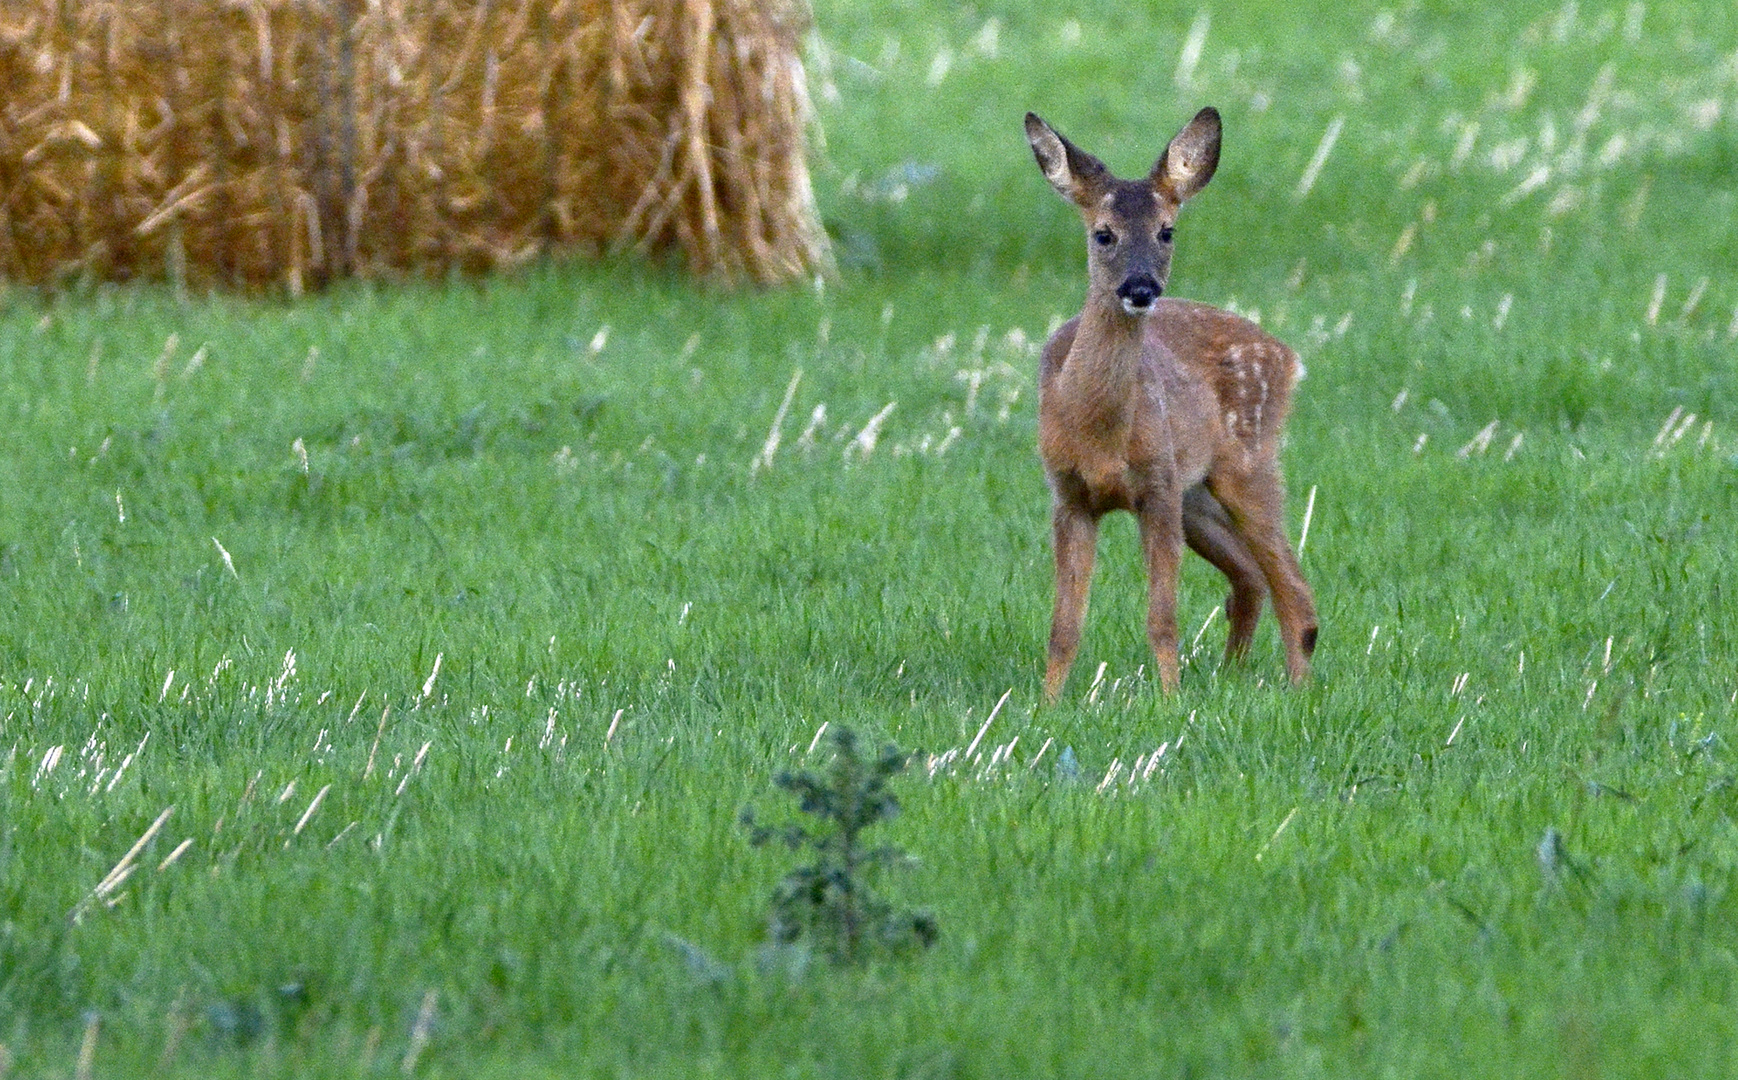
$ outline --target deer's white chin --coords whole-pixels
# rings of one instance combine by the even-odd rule
[[[1125,298],[1120,301],[1123,308],[1126,313],[1132,316],[1141,317],[1148,315],[1154,310],[1154,304],[1150,303],[1144,306],[1140,306]]]

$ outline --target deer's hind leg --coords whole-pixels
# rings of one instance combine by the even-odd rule
[[[1307,682],[1319,627],[1312,594],[1284,530],[1285,490],[1276,463],[1255,463],[1245,469],[1219,468],[1206,479],[1209,492],[1222,505],[1267,581],[1285,649],[1288,676],[1293,684]]]
[[[1225,656],[1226,662],[1239,662],[1247,656],[1267,592],[1266,581],[1260,565],[1236,529],[1227,511],[1204,486],[1198,484],[1185,493],[1183,501],[1183,532],[1187,545],[1224,574],[1230,585],[1225,607],[1229,628]]]

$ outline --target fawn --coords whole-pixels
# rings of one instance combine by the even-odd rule
[[[1045,681],[1046,700],[1057,700],[1080,644],[1100,516],[1117,509],[1136,515],[1149,580],[1148,635],[1164,691],[1178,687],[1177,587],[1182,546],[1186,544],[1223,572],[1229,581],[1227,661],[1240,660],[1249,648],[1265,595],[1271,595],[1284,644],[1288,675],[1294,685],[1306,681],[1318,631],[1314,602],[1284,530],[1285,493],[1277,456],[1298,362],[1292,349],[1242,317],[1207,305],[1161,297],[1168,279],[1177,212],[1212,179],[1220,156],[1221,124],[1218,111],[1206,107],[1174,137],[1145,179],[1122,181],[1031,112],[1024,118],[1028,141],[1047,180],[1082,215],[1087,235],[1089,284],[1084,309],[1048,338],[1040,364],[1039,449],[1052,495],[1056,593]]]

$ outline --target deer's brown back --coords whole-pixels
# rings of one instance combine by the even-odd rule
[[[1222,309],[1193,301],[1163,299],[1145,322],[1147,339],[1161,347],[1213,390],[1225,435],[1251,453],[1263,451],[1277,438],[1284,424],[1298,370],[1295,351],[1251,321]]]

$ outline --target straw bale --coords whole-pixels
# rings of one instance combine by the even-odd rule
[[[183,285],[285,286],[294,294],[341,277],[509,268],[545,253],[679,252],[695,274],[769,284],[827,268],[827,240],[818,223],[805,160],[808,105],[798,48],[808,20],[803,0],[0,0],[0,277],[26,282],[161,277]]]

